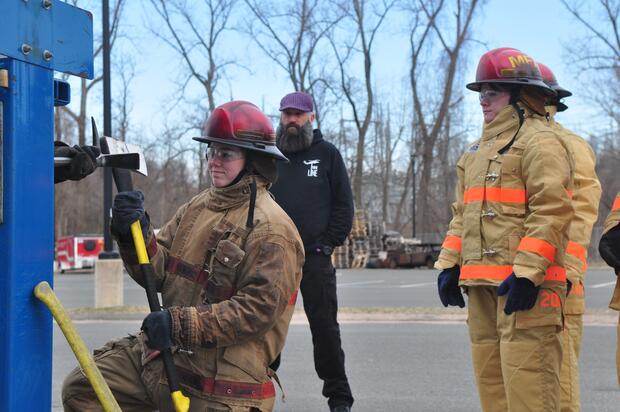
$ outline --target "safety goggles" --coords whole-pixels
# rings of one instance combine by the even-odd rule
[[[479,94],[479,100],[481,103],[484,101],[492,102],[497,100],[499,98],[506,95],[508,93],[507,92],[490,89],[486,89],[488,90],[480,91]]]
[[[244,158],[244,152],[240,150],[232,149],[234,148],[220,147],[221,148],[210,147],[207,151],[206,156],[207,160],[218,160],[222,162],[229,162],[240,159]]]

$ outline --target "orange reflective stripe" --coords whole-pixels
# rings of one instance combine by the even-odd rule
[[[513,267],[509,265],[462,265],[460,273],[460,279],[464,280],[487,279],[503,281],[505,279],[513,272]],[[544,281],[566,281],[566,273],[565,269],[559,266],[549,266],[545,273]]]
[[[460,275],[460,279],[466,280],[469,279],[482,279],[503,280],[509,276],[513,271],[513,270],[511,265],[502,266],[494,265],[465,265],[461,267]]]
[[[464,191],[463,197],[463,201],[465,204],[473,202],[480,201],[484,200],[484,187],[480,187],[476,188],[471,188]]]
[[[559,266],[549,266],[546,271],[545,274],[544,280],[547,281],[561,281],[566,282],[566,270],[563,268]]]
[[[612,209],[613,210],[620,210],[620,196],[617,196],[613,204]]]
[[[462,243],[461,238],[457,236],[451,235],[447,235],[442,245],[443,248],[452,249],[460,252],[461,251]]]
[[[523,204],[526,203],[526,191],[523,189],[517,189],[494,187],[476,187],[465,190],[463,197],[464,203],[468,203],[480,201],[486,201],[506,203],[519,203]]]
[[[574,195],[573,191],[569,190],[566,190],[566,192],[569,198],[572,199],[573,195]]]
[[[574,256],[578,259],[583,263],[582,270],[585,270],[587,266],[587,249],[581,245],[575,242],[569,241],[566,249],[566,253]]]
[[[297,289],[295,292],[293,292],[289,299],[288,304],[289,305],[295,305],[297,300],[298,293]]]
[[[529,237],[523,237],[517,249],[519,251],[523,251],[535,253],[545,258],[551,262],[554,262],[556,248],[548,242],[540,239]]]
[[[584,295],[584,287],[582,283],[580,282],[576,284],[573,284],[572,286],[569,295],[577,295],[579,296]]]

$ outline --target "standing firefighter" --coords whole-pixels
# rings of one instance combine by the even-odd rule
[[[620,311],[620,278],[617,278],[620,274],[620,193],[618,193],[613,204],[611,212],[605,221],[604,232],[599,244],[599,253],[606,263],[613,268],[617,277],[614,291],[609,307],[614,310]],[[618,384],[620,385],[620,317],[619,319],[617,333],[617,343],[616,360]]]
[[[568,232],[568,243],[566,248],[565,263],[567,279],[572,284],[564,306],[563,357],[560,379],[561,387],[561,412],[580,411],[579,359],[583,327],[583,315],[585,311],[584,286],[584,277],[587,266],[587,252],[591,238],[592,228],[596,221],[602,189],[595,170],[596,157],[591,147],[586,141],[555,121],[556,112],[563,112],[568,108],[560,99],[571,96],[571,92],[561,87],[552,71],[547,66],[538,63],[544,82],[556,92],[557,96],[551,97],[546,108],[551,125],[566,143],[574,163],[574,179],[572,201],[574,213]]]
[[[183,393],[190,397],[191,411],[271,411],[276,398],[269,366],[283,349],[300,281],[303,262],[303,247],[294,224],[269,195],[268,188],[276,177],[276,160],[287,160],[275,146],[275,136],[270,120],[251,103],[234,100],[215,109],[206,123],[204,136],[194,139],[208,144],[208,168],[214,185],[179,208],[176,214],[155,237],[143,207],[143,197],[141,192],[121,192],[115,198],[111,225],[127,270],[138,283],[143,284],[130,234],[130,223],[141,220],[149,255],[155,271],[157,288],[162,293],[164,310],[148,314],[142,325],[143,333],[110,342],[95,352],[95,360],[123,411],[173,411],[159,351],[172,347],[174,361]],[[63,404],[67,411],[101,410],[90,386],[78,368],[66,378],[63,389]]]
[[[569,193],[572,189],[572,163],[561,138],[550,128],[545,116],[545,101],[554,93],[543,81],[536,63],[531,57],[516,49],[501,48],[489,51],[480,58],[475,82],[467,85],[468,90],[478,91],[484,119],[483,136],[466,150],[457,164],[458,181],[452,219],[436,267],[442,270],[438,278],[439,295],[444,305],[465,306],[460,287],[464,287],[468,295],[468,322],[474,370],[483,411],[560,411],[560,368],[562,357],[562,307],[566,294],[566,273],[564,267],[564,252],[567,242],[566,231],[573,215]]]
[[[313,341],[315,369],[320,379],[324,381],[323,392],[332,411],[345,412],[350,410],[353,400],[345,370],[345,356],[342,349],[337,313],[338,308],[335,271],[331,261],[331,255],[334,247],[342,244],[351,230],[353,215],[353,203],[350,185],[345,165],[339,152],[332,144],[324,140],[320,131],[311,127],[314,120],[312,96],[302,92],[294,92],[283,97],[280,106],[281,116],[277,134],[277,145],[291,159],[289,164],[279,164],[279,178],[271,190],[277,202],[291,217],[299,231],[305,247],[306,255],[301,285],[304,307],[309,323]]]

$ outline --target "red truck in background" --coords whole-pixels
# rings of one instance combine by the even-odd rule
[[[94,235],[79,235],[77,236],[67,236],[58,238],[56,244],[56,256],[57,268],[62,273],[68,270],[94,268],[96,260],[99,254],[103,249],[104,241],[102,236]]]

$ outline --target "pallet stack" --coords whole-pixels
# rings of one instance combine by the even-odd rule
[[[337,269],[345,269],[350,268],[351,260],[350,256],[349,239],[347,238],[344,244],[335,248],[332,257],[332,262],[333,266]]]
[[[355,211],[353,226],[349,238],[351,246],[352,258],[351,268],[365,268],[368,261],[369,253],[369,245],[368,228],[365,210],[359,209]]]

